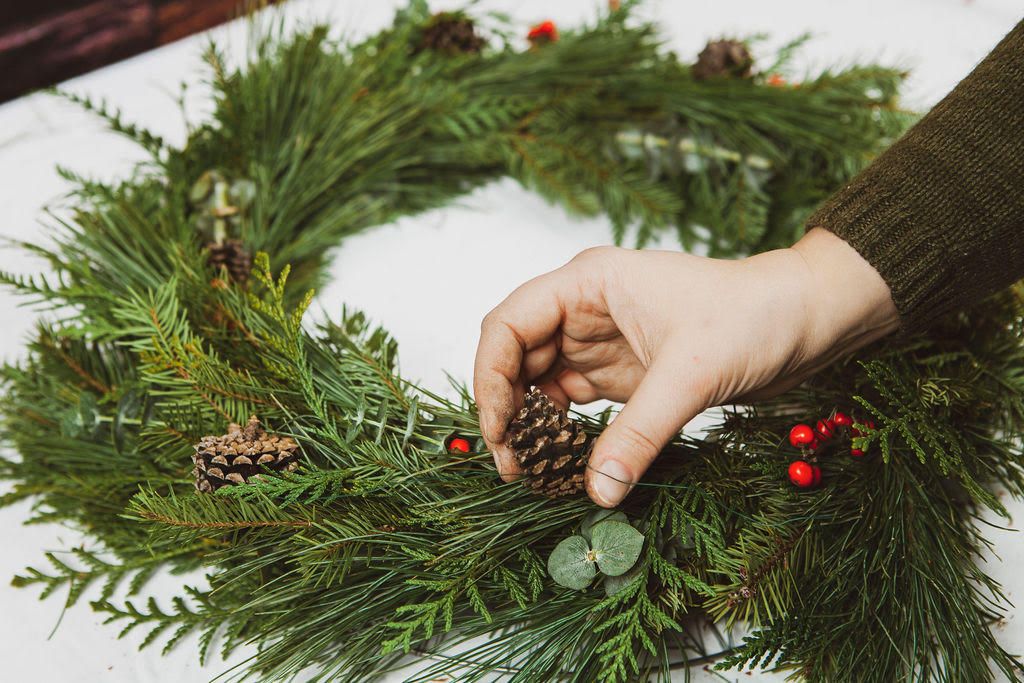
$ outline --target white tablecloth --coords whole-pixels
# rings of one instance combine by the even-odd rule
[[[455,206],[378,228],[348,240],[333,261],[331,282],[317,298],[327,315],[337,315],[343,302],[366,311],[398,337],[404,374],[436,389],[447,386],[443,370],[469,382],[479,321],[489,308],[525,279],[560,265],[583,248],[611,240],[607,220],[577,220],[506,180],[474,193]],[[1019,20],[1024,9],[1019,0],[861,0],[852,4],[813,0],[722,0],[716,3],[651,0],[640,13],[660,22],[669,45],[683,56],[694,56],[709,37],[770,33],[764,51],[809,30],[817,37],[800,53],[798,65],[810,68],[876,59],[913,69],[904,103],[919,109],[935,103]],[[54,525],[23,527],[27,504],[0,511],[0,680],[131,682],[208,680],[228,666],[220,660],[200,668],[188,639],[166,658],[154,647],[138,653],[139,633],[117,641],[117,628],[99,626],[102,617],[82,603],[62,616],[60,596],[38,603],[38,591],[8,588],[7,579],[28,565],[42,566],[44,550],[65,550],[84,542],[79,533]],[[106,133],[94,118],[55,98],[35,94],[0,107],[0,235],[11,239],[44,239],[39,210],[67,189],[53,169],[59,163],[89,175],[109,178],[125,174],[142,155],[126,141]],[[68,82],[71,90],[105,98],[122,109],[128,120],[144,124],[174,142],[183,141],[186,131],[175,101],[182,80],[190,84],[185,106],[193,121],[209,109],[198,56],[206,36],[196,36]],[[349,34],[365,34],[386,25],[401,0],[295,2],[285,10],[290,17],[302,20],[329,17]],[[565,26],[593,16],[599,0],[480,0],[479,10],[504,10],[525,26],[548,17]],[[4,290],[0,294],[0,353],[6,361],[19,358],[37,315]],[[1024,544],[1013,532],[989,531],[1001,559],[993,558],[986,569],[1003,582],[1012,600],[1024,591],[1024,576],[1017,570],[1024,561]],[[0,270],[22,273],[40,272],[43,264],[14,249],[0,249]],[[1024,651],[1024,625],[1011,615],[996,634],[1010,651]],[[217,38],[229,38],[237,55],[244,41],[244,28],[236,24],[212,31]],[[158,577],[148,589],[166,600],[182,579]],[[434,9],[452,8],[456,2],[434,2]],[[697,671],[696,680],[722,680]],[[729,674],[729,680],[752,680],[741,674]],[[1019,515],[1023,505],[1015,501],[1009,508]],[[250,653],[239,653],[228,662],[234,664]],[[671,239],[663,247],[677,248]]]

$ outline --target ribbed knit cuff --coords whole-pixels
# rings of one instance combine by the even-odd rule
[[[941,307],[945,312],[946,307],[936,300],[944,286],[950,283],[955,274],[951,272],[952,260],[942,256],[949,252],[937,231],[918,229],[919,223],[912,206],[896,194],[900,189],[891,185],[892,177],[878,178],[876,173],[864,173],[811,215],[807,222],[807,227],[822,227],[842,238],[867,260],[888,285],[901,319],[901,331],[906,332],[919,329],[927,325]]]
[[[968,306],[1024,276],[1024,22],[1020,23],[943,101],[808,219],[807,228],[824,227],[849,243],[878,271],[889,287],[900,316],[903,333],[919,330],[946,312]]]

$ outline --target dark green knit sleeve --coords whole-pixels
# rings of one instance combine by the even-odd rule
[[[978,66],[928,114],[809,218],[808,227],[824,227],[845,240],[870,262],[889,285],[905,331],[920,329],[943,313],[969,305],[1024,276],[1024,21],[1020,22]]]

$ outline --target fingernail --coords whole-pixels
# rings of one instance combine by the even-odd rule
[[[503,446],[497,446],[492,449],[496,469],[500,477],[507,482],[516,481],[519,477],[519,473],[514,467],[515,460],[514,456],[508,448]]]
[[[630,491],[633,487],[632,475],[622,463],[615,460],[609,460],[602,464],[596,472],[593,484],[594,492],[601,504],[609,507],[618,505]]]
[[[478,419],[481,433],[485,438],[489,438],[491,436],[490,431],[490,415],[486,411],[482,410],[479,412]]]

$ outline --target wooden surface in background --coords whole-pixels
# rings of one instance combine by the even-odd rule
[[[0,7],[0,103],[34,89],[47,86],[217,25],[238,16],[242,5],[240,0],[34,0],[30,2],[15,0]]]

